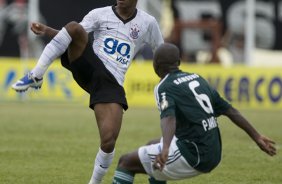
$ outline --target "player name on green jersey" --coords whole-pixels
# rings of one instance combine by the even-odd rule
[[[198,78],[200,77],[196,74],[191,74],[193,75],[189,75],[175,79],[173,82],[177,85],[178,85],[184,82],[188,82],[197,78]]]
[[[208,131],[212,129],[217,127],[217,122],[216,118],[212,116],[212,117],[205,120],[202,120],[202,124],[205,131]]]

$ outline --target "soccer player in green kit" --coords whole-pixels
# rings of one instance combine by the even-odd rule
[[[184,72],[179,69],[180,61],[179,49],[174,45],[166,43],[160,46],[155,53],[154,58],[154,69],[156,73],[161,79],[160,83],[155,87],[155,96],[160,111],[162,138],[157,141],[153,141],[148,145],[141,147],[137,150],[121,157],[113,179],[113,184],[132,184],[136,173],[148,174],[150,184],[165,184],[169,180],[179,180],[195,176],[212,171],[220,162],[222,149],[220,133],[218,126],[217,117],[224,115],[228,117],[231,121],[246,132],[259,147],[263,151],[272,156],[276,154],[276,149],[273,141],[257,132],[255,128],[241,115],[239,111],[222,98],[220,97],[219,93],[208,84],[206,80],[197,74]]]

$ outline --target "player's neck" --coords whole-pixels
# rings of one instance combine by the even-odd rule
[[[123,19],[126,20],[132,17],[134,14],[136,10],[136,7],[126,8],[121,8],[117,6],[116,7],[116,11],[119,16]]]
[[[166,74],[168,74],[180,71],[178,67],[172,66],[171,68],[167,68],[159,69],[158,74],[158,76],[162,79],[168,75]]]

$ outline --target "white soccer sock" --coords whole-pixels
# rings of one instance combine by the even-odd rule
[[[105,175],[108,170],[108,169],[112,162],[114,155],[114,151],[111,153],[106,153],[101,150],[101,148],[100,148],[96,156],[95,162],[94,165],[94,170],[90,181],[89,184],[100,184],[104,175]]]
[[[52,40],[47,44],[42,53],[36,65],[32,70],[31,72],[33,76],[40,79],[41,78],[42,78],[46,71],[53,61],[64,53],[68,47],[72,40],[71,36],[69,34],[65,28],[62,28]]]

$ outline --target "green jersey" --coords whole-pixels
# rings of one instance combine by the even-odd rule
[[[159,82],[155,89],[155,95],[158,106],[161,113],[161,118],[172,116],[176,117],[176,130],[175,135],[178,139],[177,144],[181,153],[190,165],[201,172],[208,172],[217,166],[221,159],[221,138],[216,118],[226,111],[230,106],[230,104],[220,97],[217,91],[210,86],[207,81],[197,74],[187,73],[179,70],[169,74]]]

